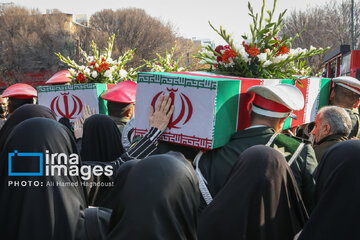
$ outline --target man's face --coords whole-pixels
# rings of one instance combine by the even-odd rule
[[[322,139],[330,134],[330,127],[329,125],[325,123],[325,124],[323,123],[322,114],[323,113],[318,113],[320,114],[317,114],[315,122],[315,126],[312,132],[312,135],[313,133],[315,139],[315,143],[317,143],[322,140]]]
[[[7,110],[7,99],[5,98],[0,97],[0,108],[2,108],[5,113]]]

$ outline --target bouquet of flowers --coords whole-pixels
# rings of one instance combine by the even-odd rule
[[[260,15],[258,13],[254,14],[252,6],[248,3],[249,14],[252,18],[253,22],[250,26],[251,36],[243,35],[243,42],[239,45],[235,45],[231,36],[220,26],[220,30],[215,29],[209,21],[210,26],[228,43],[224,46],[220,45],[214,49],[210,46],[207,46],[194,57],[200,59],[200,64],[211,64],[210,71],[223,74],[246,77],[267,78],[291,78],[295,79],[300,78],[294,75],[308,75],[312,69],[305,64],[304,58],[323,53],[328,49],[316,48],[311,46],[309,50],[299,48],[295,49],[291,49],[291,43],[303,33],[305,29],[291,38],[285,36],[281,38],[277,36],[284,24],[284,17],[286,10],[279,15],[277,21],[273,21],[273,16],[276,5],[276,0],[274,0],[274,4],[272,10],[266,10],[267,16],[264,16],[265,0],[263,0],[263,3]]]
[[[178,72],[187,71],[189,67],[189,66],[185,68],[179,66],[179,62],[180,62],[183,56],[180,56],[176,61],[173,59],[176,47],[176,43],[174,47],[173,47],[171,52],[169,53],[167,49],[166,50],[165,57],[163,57],[158,53],[157,52],[158,59],[148,60],[143,60],[145,63],[147,67],[151,68],[150,72]]]
[[[99,51],[94,41],[91,42],[92,54],[93,55],[89,55],[84,51],[80,48],[83,59],[86,64],[84,65],[80,65],[76,63],[68,57],[66,58],[59,53],[55,53],[60,59],[64,63],[71,67],[69,70],[70,74],[69,78],[71,78],[73,84],[82,83],[117,83],[126,80],[130,80],[135,81],[138,68],[134,69],[133,68],[126,70],[125,65],[133,58],[135,50],[130,50],[126,52],[116,60],[113,60],[111,57],[115,35],[109,38],[107,48],[103,51]]]

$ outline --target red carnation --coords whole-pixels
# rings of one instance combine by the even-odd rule
[[[85,83],[86,81],[86,77],[83,73],[79,72],[77,77],[75,78],[81,83]]]

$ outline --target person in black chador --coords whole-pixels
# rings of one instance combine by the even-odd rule
[[[316,171],[315,178],[317,183],[316,192],[316,205],[298,240],[327,240],[350,239],[360,239],[360,233],[358,229],[360,210],[359,201],[360,203],[360,163],[359,159],[360,153],[360,140],[347,140],[339,143],[335,145],[326,152]]]
[[[130,169],[123,188],[116,191],[118,201],[117,206],[114,210],[110,222],[108,239],[121,240],[136,239],[140,240],[144,239],[182,239],[193,240],[197,239],[196,233],[197,223],[197,214],[200,196],[196,174],[190,162],[186,160],[181,153],[171,152],[165,154],[151,156],[134,164]]]
[[[29,104],[25,104],[14,111],[11,115],[6,121],[3,127],[1,128],[0,133],[0,153],[5,143],[8,136],[15,127],[22,122],[28,119],[38,117],[48,118],[51,119],[56,120],[56,116],[54,112],[50,109],[46,107],[41,105]],[[35,134],[34,137],[35,139]]]
[[[82,142],[81,151],[81,155],[82,161],[87,161],[108,162],[115,161],[119,157],[125,152],[122,146],[121,139],[121,134],[116,125],[114,121],[105,115],[97,114],[86,119],[84,123],[83,130]]]
[[[279,152],[269,147],[261,145],[257,145],[247,149],[242,153],[232,169],[230,174],[224,186],[209,205],[203,211],[199,218],[199,225],[198,232],[199,240],[226,239],[249,240],[292,240],[295,235],[302,229],[308,217],[305,207],[303,203],[293,175],[283,155]]]

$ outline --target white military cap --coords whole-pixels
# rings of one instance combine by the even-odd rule
[[[348,89],[360,95],[360,80],[357,79],[353,77],[349,76],[338,76],[340,77],[333,78],[334,83],[335,83],[338,85]]]
[[[254,86],[249,88],[247,92],[255,92],[255,97],[252,103],[252,111],[258,114],[270,117],[279,118],[284,118],[289,117],[296,118],[296,116],[291,112],[301,110],[304,106],[304,97],[300,90],[293,85],[285,84],[279,84],[271,86]]]

